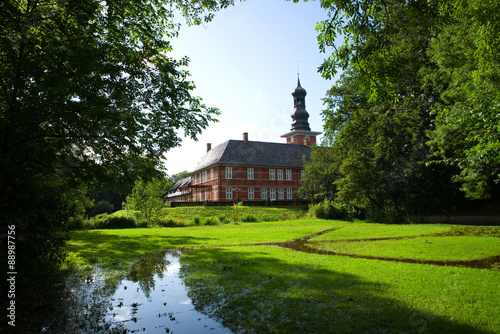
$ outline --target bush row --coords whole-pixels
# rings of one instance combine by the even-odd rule
[[[89,219],[84,219],[81,217],[73,218],[67,223],[70,230],[108,229],[140,228],[161,227],[175,227],[212,225],[219,225],[240,222],[259,222],[268,221],[287,220],[298,219],[304,215],[299,213],[286,213],[279,215],[271,215],[267,214],[259,215],[248,214],[238,215],[221,215],[213,217],[195,217],[189,220],[167,218],[162,218],[152,222],[139,218],[134,215],[128,217],[124,216],[116,216],[105,214],[98,215]]]

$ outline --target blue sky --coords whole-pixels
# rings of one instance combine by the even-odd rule
[[[203,26],[189,27],[185,26],[181,29],[179,38],[172,41],[174,57],[180,57],[186,55],[190,58],[189,72],[197,87],[193,95],[202,97],[205,105],[220,108],[219,123],[212,123],[198,138],[197,142],[184,137],[181,147],[173,149],[166,154],[165,166],[169,175],[185,170],[192,171],[206,152],[206,144],[211,142],[213,147],[230,139],[242,140],[242,132],[248,132],[250,141],[285,142],[280,136],[290,130],[292,120],[290,116],[293,111],[293,100],[291,93],[297,84],[297,63],[299,64],[301,85],[307,91],[306,108],[310,116],[309,121],[312,131],[324,131],[320,113],[323,108],[321,99],[334,82],[323,79],[317,71],[326,55],[319,52],[315,27],[317,22],[326,18],[326,11],[321,9],[318,1],[297,4],[283,0],[247,0],[216,14],[215,19]]]

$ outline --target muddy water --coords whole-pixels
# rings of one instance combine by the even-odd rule
[[[83,278],[76,276],[67,278],[61,302],[60,313],[55,316],[54,320],[42,329],[43,333],[185,333],[205,333],[222,334],[233,333],[216,321],[195,310],[182,279],[179,277],[180,261],[180,252],[172,252],[163,251],[146,254],[138,261],[131,266],[130,272],[117,278],[114,274],[96,267],[93,272]]]

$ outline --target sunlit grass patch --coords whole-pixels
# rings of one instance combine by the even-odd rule
[[[243,223],[239,225],[201,226],[194,226],[182,228],[157,228],[73,231],[71,237],[67,244],[67,250],[71,252],[78,252],[83,258],[92,259],[103,257],[116,257],[124,260],[137,258],[144,253],[165,249],[206,247],[287,241],[291,241],[309,234],[319,232],[344,223],[340,222],[316,219],[309,219],[305,220],[298,220],[278,222],[250,223]]]
[[[359,221],[348,224],[344,224],[339,229],[316,237],[310,240],[317,241],[344,240],[360,239],[379,238],[404,237],[410,236],[429,235],[439,233],[445,233],[451,231],[452,227],[449,225],[439,225],[435,224],[431,225],[415,224],[404,225],[390,224],[382,224],[364,223]]]
[[[500,324],[500,311],[496,305],[500,294],[497,287],[500,282],[500,272],[475,269],[380,261],[303,253],[271,246],[237,247],[189,251],[182,256],[182,272],[195,306],[237,332],[274,333],[421,333],[493,333]]]
[[[423,237],[417,238],[371,241],[355,241],[345,242],[341,241],[316,243],[310,243],[310,246],[322,250],[326,250],[339,253],[346,254],[398,259],[408,259],[438,261],[463,261],[483,259],[495,256],[500,256],[500,238],[492,237]]]

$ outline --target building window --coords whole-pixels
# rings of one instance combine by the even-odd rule
[[[194,184],[197,184],[197,176],[195,173],[194,178]]]
[[[272,200],[276,200],[276,189],[272,188],[270,190],[270,199]]]
[[[213,200],[216,201],[217,201],[217,188],[214,188],[213,193],[213,198],[214,196]]]
[[[283,179],[283,171],[282,169],[278,169],[277,171],[278,173],[278,180],[282,181]]]
[[[301,180],[305,180],[306,179],[305,170],[301,170]]]
[[[232,167],[226,167],[226,179],[232,179]]]
[[[284,190],[283,188],[279,188],[278,191],[278,199],[283,200],[284,198]]]
[[[269,169],[269,179],[271,180],[275,180],[275,169]]]
[[[288,169],[286,171],[286,179],[287,181],[292,180],[292,171]]]
[[[213,179],[213,167],[210,171],[211,179],[212,181]]]
[[[226,188],[226,199],[231,199],[233,198],[232,193],[232,189],[233,188],[230,187]]]
[[[247,168],[247,177],[249,180],[253,180],[254,178],[254,168]]]
[[[267,188],[262,188],[261,191],[261,199],[266,200],[267,200]]]
[[[287,188],[287,199],[291,200],[292,198],[293,200],[293,192],[292,188]]]
[[[253,200],[254,198],[254,188],[248,188],[248,199]]]

